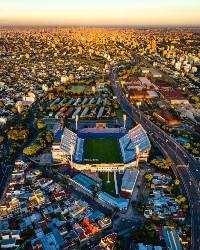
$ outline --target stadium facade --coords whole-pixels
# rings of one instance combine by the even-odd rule
[[[102,172],[123,171],[129,167],[137,166],[139,161],[147,161],[147,160],[151,146],[149,139],[143,127],[139,124],[127,132],[122,128],[99,128],[85,129],[79,130],[77,134],[66,128],[64,130],[62,135],[61,140],[60,148],[64,155],[68,156],[71,167],[81,171],[86,170],[93,172]],[[85,140],[87,137],[88,134],[88,138],[117,138],[119,144],[121,155],[122,163],[115,162],[111,163],[85,164],[84,159],[84,152]]]

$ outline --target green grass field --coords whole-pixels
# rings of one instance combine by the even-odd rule
[[[75,91],[79,90],[82,91],[86,90],[86,87],[82,85],[78,86],[72,86],[71,88],[72,92],[74,90]]]
[[[123,118],[123,116],[125,113],[124,112],[120,110],[116,110],[116,118]]]
[[[108,177],[108,173],[99,173],[99,177],[101,178],[103,182],[102,189],[103,191],[108,193],[113,196],[116,197],[115,185],[114,180],[114,173],[110,172],[109,175],[109,177],[110,183],[107,183]]]
[[[118,140],[114,139],[87,139],[86,138],[85,143],[84,162],[87,163],[91,164],[92,163],[120,163],[122,162],[120,152],[119,143],[118,145]]]

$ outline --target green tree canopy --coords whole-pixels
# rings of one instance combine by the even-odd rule
[[[46,124],[42,119],[38,119],[36,122],[36,125],[39,130],[42,130],[46,128]]]
[[[153,174],[151,173],[146,173],[144,177],[146,178],[144,179],[148,182],[152,182],[151,181],[153,178]]]

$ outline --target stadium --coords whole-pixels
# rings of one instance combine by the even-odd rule
[[[140,124],[128,131],[124,128],[111,128],[101,127],[97,126],[96,128],[84,128],[79,130],[75,133],[65,127],[61,139],[61,143],[60,147],[63,152],[68,156],[71,167],[75,168],[79,170],[89,170],[93,172],[124,171],[128,167],[138,166],[137,165],[139,161],[147,161],[148,155],[151,145],[146,132]]]

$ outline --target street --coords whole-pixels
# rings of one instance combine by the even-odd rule
[[[162,152],[167,154],[164,155],[170,158],[175,165],[171,168],[177,177],[183,184],[190,206],[191,218],[192,231],[191,235],[192,241],[192,249],[199,249],[200,245],[199,239],[200,235],[200,215],[199,210],[200,204],[197,200],[199,196],[200,169],[200,166],[196,162],[181,145],[170,136],[169,136],[163,131],[153,123],[149,120],[138,110],[130,104],[123,91],[118,81],[116,81],[117,78],[115,69],[111,74],[111,80],[113,84],[113,91],[118,100],[121,107],[123,111],[127,113],[135,122],[142,125],[149,135],[153,136],[160,148],[163,148]],[[187,168],[187,170],[184,169]]]

